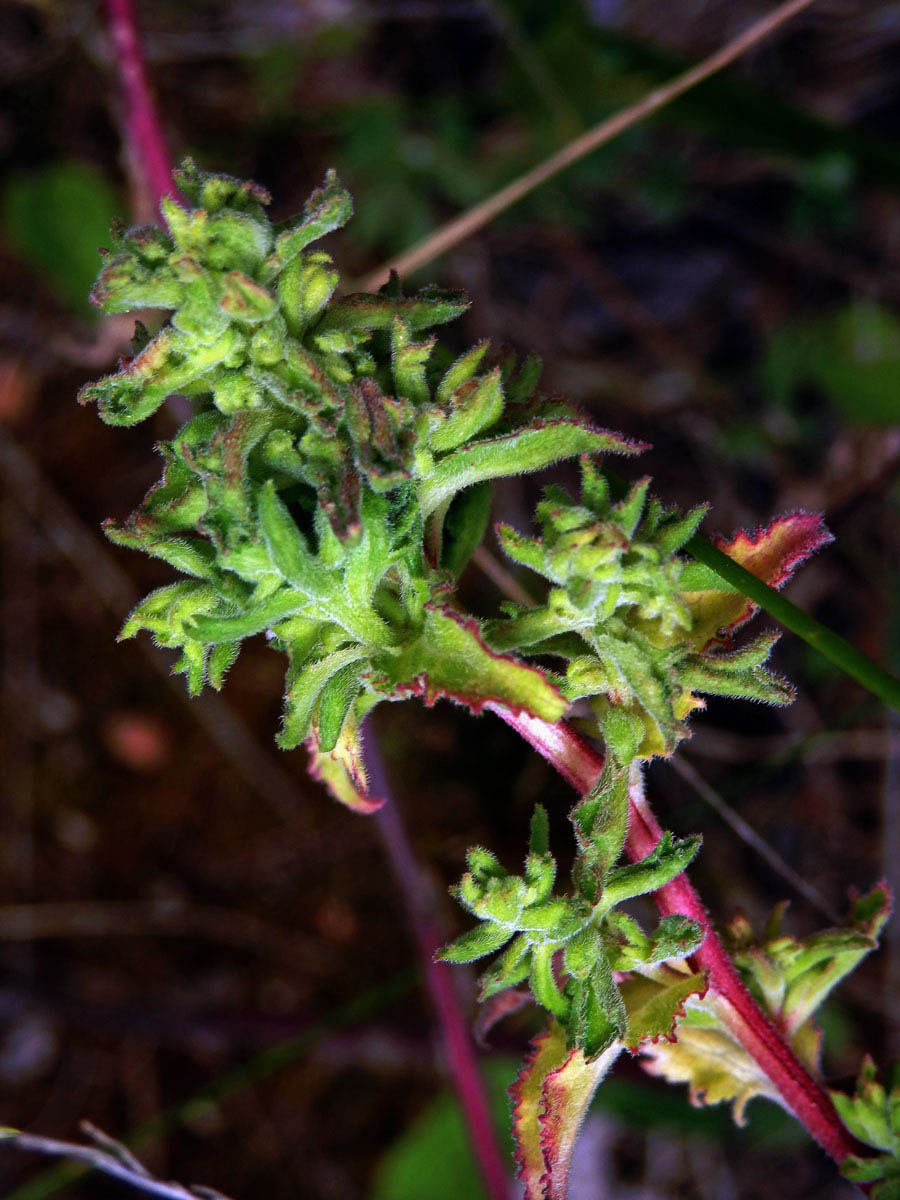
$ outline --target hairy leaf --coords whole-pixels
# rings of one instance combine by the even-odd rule
[[[620,1046],[614,1043],[606,1052],[589,1062],[581,1050],[569,1050],[563,1032],[554,1020],[534,1041],[522,1070],[510,1090],[518,1176],[525,1186],[525,1200],[564,1200],[567,1191],[569,1166],[577,1134],[596,1089],[620,1052]]]

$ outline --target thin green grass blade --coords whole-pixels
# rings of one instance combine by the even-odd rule
[[[698,533],[685,544],[685,550],[756,604],[824,657],[890,707],[900,713],[900,682],[855,646],[794,604],[783,595],[760,580]]]
[[[700,534],[695,534],[685,543],[684,550],[753,602],[837,667],[894,710],[900,713],[900,681],[848,641],[791,602],[783,595],[759,579]],[[609,481],[612,494],[617,498],[624,496],[629,486],[626,480],[605,465],[602,472]]]

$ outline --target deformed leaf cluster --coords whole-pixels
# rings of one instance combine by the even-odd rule
[[[163,201],[166,228],[116,229],[116,252],[107,259],[92,296],[107,313],[149,308],[170,310],[171,316],[153,338],[139,325],[133,357],[81,393],[111,424],[128,425],[152,416],[173,392],[191,398],[195,415],[161,448],[164,476],[127,521],[106,527],[111,538],[164,559],[189,578],[153,593],[131,614],[123,636],[148,628],[161,644],[182,651],[177,665],[194,693],[206,682],[218,687],[246,637],[263,633],[289,658],[281,745],[291,747],[308,738],[334,761],[323,771],[346,799],[361,787],[357,732],[362,715],[381,698],[449,695],[476,708],[491,699],[554,721],[564,713],[566,700],[546,676],[487,646],[475,621],[460,615],[449,602],[454,583],[486,528],[491,481],[579,455],[638,448],[615,435],[589,425],[571,406],[536,392],[539,363],[531,359],[518,369],[511,353],[492,354],[484,341],[453,361],[431,331],[465,311],[463,295],[430,289],[404,297],[395,278],[379,295],[337,293],[338,274],[328,254],[310,245],[348,220],[352,200],[331,173],[297,219],[275,229],[266,215],[267,194],[256,185],[200,171],[188,161],[174,177],[189,206]]]
[[[699,850],[699,836],[676,841],[667,833],[650,854],[638,862],[619,866],[628,820],[628,769],[610,755],[598,784],[570,813],[579,851],[573,873],[575,889],[571,896],[554,893],[556,865],[548,847],[547,816],[538,805],[532,823],[530,846],[522,875],[510,875],[491,852],[478,846],[468,852],[468,870],[453,894],[481,923],[444,948],[439,957],[451,962],[470,962],[503,949],[501,956],[481,975],[482,1000],[526,982],[535,999],[554,1016],[566,1035],[569,1047],[581,1050],[590,1061],[619,1040],[635,1048],[644,1038],[671,1035],[676,1013],[685,995],[680,994],[671,1008],[659,1005],[656,1028],[633,1021],[618,981],[624,973],[689,956],[703,940],[704,931],[697,922],[679,915],[666,916],[650,935],[617,906],[631,899],[658,890],[686,868]],[[691,991],[704,991],[703,976],[693,976]]]
[[[489,634],[493,646],[531,656],[552,655],[566,660],[563,691],[569,700],[585,699],[601,724],[611,709],[633,713],[641,722],[636,755],[670,754],[686,733],[685,718],[703,703],[695,693],[719,694],[785,705],[793,698],[791,687],[764,668],[777,636],[763,634],[738,651],[726,653],[710,634],[704,611],[711,583],[719,589],[722,582],[710,580],[706,569],[679,554],[707,511],[704,505],[684,515],[665,510],[648,492],[650,479],[639,480],[617,501],[603,472],[589,459],[582,460],[582,491],[578,502],[559,487],[548,488],[536,514],[542,537],[526,538],[505,525],[497,528],[502,546],[511,558],[546,578],[551,586],[544,603],[535,609],[506,605],[506,616],[491,623]]]
[[[815,1016],[832,990],[877,946],[878,936],[890,912],[890,895],[882,885],[853,900],[846,922],[801,940],[781,931],[785,905],[777,906],[762,932],[757,934],[744,916],[739,916],[723,931],[722,940],[752,994],[813,1075],[820,1073],[822,1035]],[[757,1095],[779,1100],[769,1080],[720,1019],[714,1000],[689,999],[676,1044],[660,1043],[643,1048],[649,1070],[674,1082],[688,1082],[692,1102],[698,1105],[732,1101],[736,1122],[743,1124],[746,1104]]]
[[[851,1133],[863,1143],[880,1152],[874,1157],[850,1156],[841,1165],[842,1174],[854,1182],[872,1184],[869,1194],[874,1200],[898,1200],[900,1196],[900,1063],[895,1063],[889,1072],[887,1084],[880,1083],[874,1062],[868,1056],[864,1061],[853,1097],[840,1092],[832,1091],[831,1096],[841,1118]]]
[[[571,890],[559,895],[543,809],[537,808],[523,874],[510,875],[489,850],[473,848],[457,897],[481,923],[442,951],[446,961],[463,962],[500,954],[481,979],[484,999],[525,983],[552,1019],[516,1086],[516,1122],[527,1195],[561,1195],[578,1121],[619,1047],[644,1048],[658,1073],[690,1082],[694,1099],[732,1099],[738,1109],[769,1085],[719,1020],[704,977],[685,962],[705,936],[697,922],[672,914],[649,935],[619,906],[672,881],[695,857],[700,839],[664,837],[645,859],[622,867],[631,782],[642,758],[671,754],[705,693],[787,703],[793,691],[764,666],[775,639],[767,634],[734,651],[728,635],[755,611],[745,598],[681,553],[706,511],[666,512],[643,479],[622,493],[596,463],[602,452],[634,453],[640,446],[590,424],[572,406],[537,389],[541,364],[480,343],[454,359],[433,332],[466,311],[465,296],[430,288],[408,297],[395,277],[377,294],[342,294],[333,259],[313,244],[348,221],[352,200],[331,172],[298,217],[276,228],[265,213],[270,197],[255,184],[201,171],[188,159],[174,178],[187,204],[163,200],[164,228],[114,229],[115,251],[107,259],[91,297],[106,312],[155,309],[171,314],[153,335],[138,321],[132,355],[111,375],[81,390],[111,425],[151,419],[174,394],[191,400],[193,415],[160,449],[164,475],[127,521],[106,524],[109,537],[169,562],[183,578],[150,594],[129,616],[122,637],[148,630],[161,645],[175,649],[190,691],[219,686],[246,638],[263,634],[287,659],[281,746],[308,745],[313,769],[346,804],[369,811],[359,732],[364,716],[381,700],[449,697],[478,711],[491,702],[555,723],[576,700],[606,744],[606,764],[597,785],[570,813],[577,846]],[[888,907],[883,889],[857,902],[849,926],[799,943],[771,924],[761,940],[740,920],[728,936],[749,987],[814,1071],[821,1041],[812,1016],[833,985],[873,946]],[[536,608],[507,607],[491,622],[460,611],[455,582],[485,534],[494,480],[580,458],[581,495],[549,488],[537,511],[538,537],[497,529],[505,553],[548,581],[546,596]],[[896,1166],[898,1090],[881,1088],[867,1065],[855,1097],[836,1101],[849,1127],[883,1154],[845,1164],[883,1199],[900,1196]],[[796,512],[721,546],[773,587],[829,537],[817,516]],[[667,1040],[687,1007],[677,1045]]]

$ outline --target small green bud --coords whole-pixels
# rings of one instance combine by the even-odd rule
[[[274,314],[277,306],[276,298],[264,287],[238,271],[233,271],[223,280],[220,307],[230,316],[243,324],[254,325],[267,320]]]
[[[491,878],[505,879],[507,874],[497,858],[491,851],[479,846],[475,846],[469,849],[466,856],[469,869],[475,877],[482,881]]]

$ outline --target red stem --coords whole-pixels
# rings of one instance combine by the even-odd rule
[[[692,958],[698,968],[706,970],[710,986],[730,1007],[729,1030],[761,1068],[779,1092],[786,1106],[838,1165],[850,1154],[869,1153],[847,1132],[830,1099],[819,1083],[812,1077],[750,995],[711,924],[708,913],[684,873],[656,892],[654,898],[662,914],[680,913],[696,920],[707,930],[704,942]],[[595,784],[603,764],[603,757],[566,722],[553,725],[533,717],[515,713],[499,705],[488,706],[530,743],[582,795]],[[632,789],[626,853],[633,862],[646,856],[655,846],[663,833],[642,795]]]
[[[374,816],[404,902],[443,1045],[443,1055],[459,1102],[489,1200],[509,1200],[508,1166],[497,1144],[489,1106],[469,1029],[455,988],[454,971],[447,964],[434,961],[436,953],[447,940],[435,916],[435,908],[428,884],[409,840],[399,809],[390,796],[389,783],[374,732],[370,726],[365,747],[365,760],[373,794],[389,800]]]
[[[164,195],[177,195],[171,179],[171,166],[155,103],[149,85],[138,33],[137,20],[133,0],[106,0],[110,34],[124,102],[124,143],[128,157],[133,189],[133,207],[139,219],[158,216],[159,201]]]

